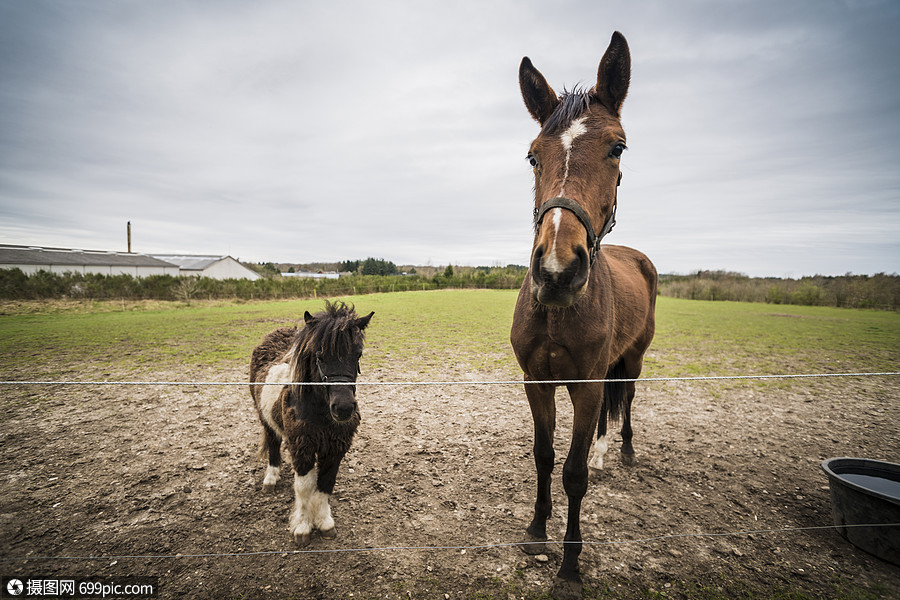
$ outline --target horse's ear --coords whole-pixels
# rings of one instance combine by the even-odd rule
[[[630,63],[630,54],[627,42],[622,34],[617,31],[612,34],[610,43],[599,65],[597,85],[592,90],[594,96],[618,118],[629,87],[631,70]]]
[[[310,323],[315,320],[314,316],[309,313],[309,311],[305,311],[304,318],[305,323],[309,324]]]
[[[559,99],[544,77],[533,65],[528,57],[524,57],[519,67],[519,80],[521,92],[526,106],[530,114],[542,125],[552,114],[559,103]]]
[[[365,329],[369,323],[375,312],[373,311],[369,313],[369,314],[354,321],[354,324],[361,330]]]

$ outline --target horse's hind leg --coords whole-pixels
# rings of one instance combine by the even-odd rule
[[[281,444],[282,440],[278,433],[264,423],[262,436],[261,453],[267,454],[268,460],[268,464],[264,478],[262,488],[263,492],[271,492],[275,490],[276,485],[280,478],[281,454]]]
[[[635,452],[632,444],[633,434],[631,423],[631,411],[632,403],[635,393],[635,382],[628,382],[625,404],[623,412],[623,422],[621,430],[622,442],[621,454],[622,460],[625,464],[633,464],[635,459]]]
[[[597,472],[603,469],[604,457],[608,450],[607,431],[608,407],[604,401],[598,423],[598,429],[597,438],[592,447],[589,468],[593,471]]]

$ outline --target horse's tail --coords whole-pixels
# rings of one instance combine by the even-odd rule
[[[260,435],[256,458],[259,460],[267,460],[269,456],[269,452],[268,448],[267,437],[265,429],[263,429]]]
[[[627,408],[626,389],[626,383],[622,381],[607,381],[604,385],[604,400],[608,414],[608,421],[613,422],[617,422],[622,416]],[[624,360],[620,359],[608,368],[606,379],[618,380],[627,378],[627,374],[625,369]]]

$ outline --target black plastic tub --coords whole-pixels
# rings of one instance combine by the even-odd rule
[[[860,458],[833,458],[823,462],[821,466],[829,480],[833,520],[840,534],[851,543],[863,550],[895,565],[900,565],[900,493],[900,464]],[[881,524],[894,526],[864,526]]]

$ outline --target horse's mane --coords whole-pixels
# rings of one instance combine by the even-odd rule
[[[326,354],[347,354],[364,340],[364,331],[353,325],[358,316],[353,305],[338,301],[333,303],[326,300],[325,310],[314,315],[296,335],[293,345],[291,363],[292,381],[297,382],[312,381],[316,352],[320,351]]]
[[[589,107],[591,100],[591,92],[577,85],[572,91],[563,90],[563,93],[559,97],[559,103],[554,111],[548,119],[544,122],[542,129],[545,134],[552,135],[564,129],[573,121],[581,116]]]

